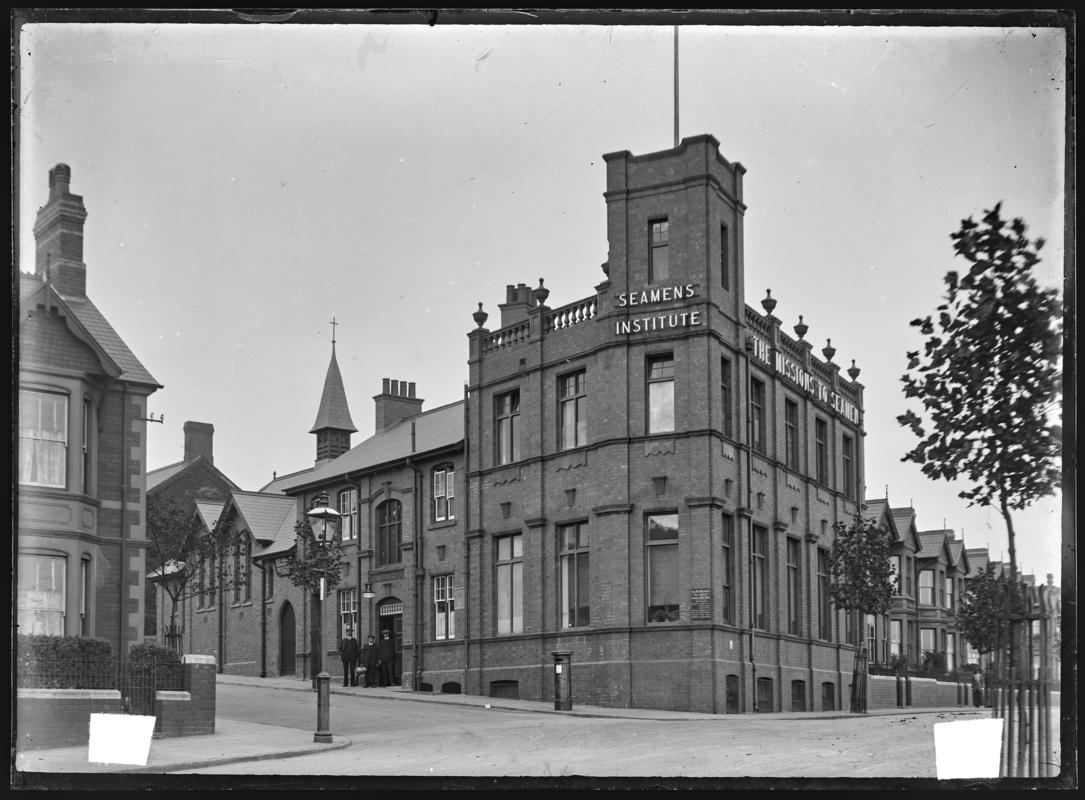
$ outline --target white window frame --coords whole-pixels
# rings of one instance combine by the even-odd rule
[[[498,635],[520,633],[523,629],[523,534],[511,534],[495,538],[495,583],[496,601],[495,605],[496,619],[496,631]]]
[[[454,505],[454,492],[455,472],[452,466],[436,468],[433,473],[433,495],[434,521],[440,521],[455,520]]]
[[[648,434],[665,433],[673,433],[676,429],[675,400],[675,362],[673,354],[661,354],[648,357],[646,364],[646,425]],[[657,364],[661,366],[660,375],[653,375],[653,367]]]
[[[66,625],[67,597],[67,558],[62,555],[40,554],[18,554],[18,572],[17,615],[20,634],[40,634],[58,636],[67,635]]]
[[[19,392],[19,482],[26,485],[66,489],[68,472],[69,408],[69,396],[63,393],[21,388]],[[45,431],[43,421],[43,403],[47,398],[55,404],[51,410],[54,424],[59,424],[62,429]]]
[[[433,580],[434,626],[434,638],[439,641],[455,639],[455,612],[454,577],[451,575],[435,576]]]
[[[355,486],[338,491],[338,502],[342,523],[340,527],[340,536],[342,542],[357,540],[359,534],[358,525],[358,491]]]
[[[357,629],[356,624],[358,608],[358,599],[357,588],[351,587],[339,590],[339,607],[338,611],[339,621],[339,629],[340,639],[345,638],[347,629]]]

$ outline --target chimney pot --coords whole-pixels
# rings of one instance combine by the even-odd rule
[[[390,394],[394,396],[399,396],[399,381],[394,379],[391,382]]]
[[[382,394],[390,394],[390,379],[384,378],[382,382]]]
[[[410,382],[408,385],[408,398],[414,398],[415,396],[416,386],[415,382]]]
[[[56,165],[49,173],[50,198],[66,195],[69,191],[71,171],[68,165],[62,163]]]

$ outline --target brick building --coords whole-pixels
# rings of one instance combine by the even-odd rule
[[[242,572],[242,593],[191,610],[191,648],[219,656],[220,669],[266,675],[312,675],[312,626],[321,624],[321,667],[338,676],[337,646],[348,626],[363,637],[390,629],[396,644],[396,682],[421,690],[552,700],[555,651],[571,653],[573,698],[578,703],[730,713],[841,708],[848,695],[855,652],[862,641],[888,658],[890,647],[918,655],[919,634],[915,576],[928,547],[915,529],[914,512],[874,500],[864,512],[892,528],[902,579],[891,616],[867,621],[834,609],[829,598],[829,557],[835,523],[851,521],[864,496],[863,391],[854,362],[842,374],[830,341],[816,355],[802,320],[786,333],[769,291],[758,310],[745,304],[743,166],[725,160],[712,136],[697,136],[673,149],[641,156],[623,152],[606,155],[609,256],[593,295],[553,309],[545,285],[509,284],[493,328],[481,302],[468,338],[468,377],[464,400],[424,412],[413,382],[386,379],[374,399],[375,435],[352,447],[353,425],[333,347],[316,421],[314,466],[274,479],[258,493],[233,492],[225,504],[197,504],[205,529],[243,548],[208,568],[220,599],[231,570]],[[293,525],[322,494],[342,513],[347,568],[317,615],[311,597],[283,579],[281,568],[296,546]],[[965,563],[964,550],[944,535],[945,574]]]
[[[214,425],[204,422],[188,421],[183,425],[184,451],[182,460],[147,472],[147,504],[149,510],[159,507],[168,513],[171,506],[186,520],[193,519],[198,525],[203,519],[197,515],[196,502],[217,503],[221,506],[239,487],[215,466],[213,445]],[[147,583],[144,634],[148,637],[155,637],[160,644],[167,645],[171,622],[175,626],[174,635],[184,637],[184,613],[179,622],[171,615],[172,601],[162,587],[162,580],[188,568],[181,563],[163,564],[162,559],[171,560],[182,554],[169,540],[165,544],[168,551],[164,554],[156,552],[153,537],[149,534],[151,540],[147,555]],[[197,588],[190,577],[180,590],[178,599],[182,601]],[[167,539],[182,536],[182,531],[167,533]]]
[[[86,294],[87,267],[83,260],[84,224],[87,214],[82,197],[70,193],[70,167],[59,163],[49,174],[49,199],[36,216],[36,272],[19,274],[18,477],[16,631],[20,633],[97,636],[108,640],[116,653],[143,639],[147,398],[160,387]]]
[[[844,618],[830,608],[825,583],[834,522],[852,518],[863,495],[862,388],[855,367],[842,377],[830,343],[816,357],[800,319],[795,339],[783,331],[770,291],[759,311],[745,305],[743,167],[722,157],[713,136],[697,136],[671,150],[639,156],[624,152],[606,155],[609,257],[594,295],[554,310],[546,306],[546,288],[509,287],[498,330],[487,330],[481,307],[470,339],[466,519],[467,642],[463,664],[467,692],[546,699],[552,692],[552,651],[572,651],[575,698],[590,704],[729,712],[837,708],[846,694],[855,649],[844,643]]]

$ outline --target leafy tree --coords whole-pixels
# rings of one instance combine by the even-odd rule
[[[215,540],[209,537],[202,536],[192,514],[168,497],[158,496],[148,499],[146,529],[151,545],[148,552],[147,563],[148,574],[160,570],[170,578],[160,582],[171,602],[170,615],[170,630],[176,630],[177,603],[191,595],[192,583],[198,573],[199,565],[210,553]]]
[[[338,586],[346,561],[341,544],[338,538],[319,544],[307,518],[295,523],[295,529],[298,545],[289,561],[289,578],[294,585],[314,593],[319,592],[320,580],[324,579],[325,594]]]
[[[872,518],[865,518],[858,511],[851,523],[839,521],[834,524],[835,536],[830,554],[830,595],[837,607],[851,614],[866,614],[883,615],[888,612],[893,592],[893,573],[890,561],[891,535],[888,530],[878,526]],[[857,658],[853,672],[851,707],[852,712],[866,712],[866,686],[867,672],[861,661]]]
[[[322,669],[323,659],[323,647],[320,640],[322,627],[320,590],[322,580],[325,597],[339,584],[346,561],[339,537],[323,542],[317,540],[308,518],[304,518],[295,524],[297,546],[288,560],[289,579],[295,585],[311,593],[313,600],[311,604],[311,647],[314,675],[318,669]]]
[[[970,579],[957,611],[957,629],[978,653],[988,654],[1000,647],[1008,639],[1009,627],[1008,619],[1012,610],[1012,595],[1008,579],[995,570],[989,563],[985,571]]]
[[[876,525],[872,518],[864,518],[857,512],[851,524],[840,521],[834,524],[835,537],[830,554],[830,595],[837,607],[862,614],[883,615],[888,612],[893,592],[893,572],[890,559],[892,541],[889,531]]]
[[[910,409],[896,419],[918,437],[920,442],[901,459],[920,464],[924,474],[935,480],[967,479],[972,485],[959,495],[971,505],[997,506],[1006,524],[1011,578],[1017,575],[1015,541],[1011,511],[1022,509],[1054,491],[1059,479],[1060,426],[1049,423],[1047,412],[1058,399],[1060,388],[1061,305],[1056,290],[1041,288],[1033,274],[1044,239],[1028,240],[1023,220],[1003,221],[1000,202],[977,223],[969,216],[952,236],[955,253],[972,265],[962,277],[954,270],[945,275],[946,293],[935,318],[928,316],[910,322],[926,338],[923,350],[908,352],[908,372],[902,377],[906,397],[921,401],[921,415]]]

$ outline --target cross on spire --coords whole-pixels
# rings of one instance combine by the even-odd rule
[[[335,334],[335,327],[340,323],[337,323],[334,316],[330,323],[333,329],[332,341],[333,347],[336,343]]]

